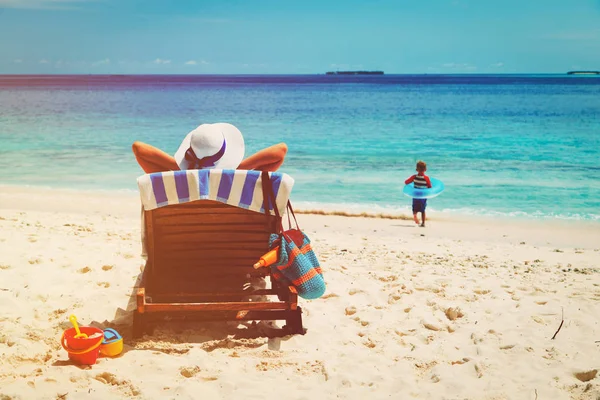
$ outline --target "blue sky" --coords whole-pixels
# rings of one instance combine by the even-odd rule
[[[178,73],[297,74],[349,69],[377,69],[392,73],[560,73],[573,69],[600,69],[600,0],[304,0],[300,1],[272,0],[0,0],[0,73],[132,73],[147,74]]]

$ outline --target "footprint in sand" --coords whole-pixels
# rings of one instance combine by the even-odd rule
[[[190,378],[194,376],[198,373],[200,372],[200,368],[198,366],[194,366],[192,367],[181,367],[179,371],[182,376],[186,378]]]
[[[458,318],[462,318],[464,315],[460,309],[461,308],[454,308],[450,307],[445,310],[445,314],[448,319],[452,321],[456,320]]]
[[[113,267],[113,265],[103,265],[102,268],[102,270],[107,271],[111,270]]]
[[[364,290],[356,289],[352,289],[348,292],[350,296],[351,295],[354,295],[358,293],[364,293]]]
[[[77,271],[82,274],[87,273],[91,271],[91,268],[87,266],[79,270]]]
[[[430,321],[422,321],[422,324],[426,329],[434,331],[439,331],[443,329],[437,324]]]
[[[388,295],[388,304],[393,304],[400,300],[402,298],[401,294],[395,293]]]
[[[362,344],[364,345],[368,348],[374,348],[378,345],[369,338],[367,338],[367,340]]]
[[[97,285],[101,287],[108,288],[110,287],[110,283],[106,282],[97,282]]]
[[[98,381],[110,385],[119,387],[133,397],[141,394],[140,390],[136,387],[128,380],[124,380],[118,379],[114,374],[107,372],[103,372],[105,373],[98,374],[93,378]]]
[[[6,264],[0,264],[0,270],[6,270],[11,268],[11,266]]]

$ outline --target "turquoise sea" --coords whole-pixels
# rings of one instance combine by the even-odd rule
[[[355,212],[409,213],[410,199],[402,195],[403,181],[414,172],[415,161],[422,159],[428,163],[428,174],[445,182],[445,192],[427,203],[430,217],[437,211],[465,214],[508,216],[518,218],[591,220],[600,221],[600,77],[556,75],[396,75],[374,76],[76,76],[0,76],[0,184],[95,190],[137,191],[136,178],[142,174],[130,150],[131,143],[139,139],[173,154],[186,134],[203,122],[231,122],[243,132],[248,153],[284,141],[290,149],[282,170],[296,179],[293,196],[296,207]]]

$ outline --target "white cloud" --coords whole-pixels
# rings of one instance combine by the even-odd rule
[[[442,67],[447,69],[451,69],[457,71],[472,71],[477,70],[477,66],[471,65],[467,63],[456,63],[450,62],[452,63],[446,63],[442,64]]]
[[[158,58],[157,58],[151,63],[158,64],[170,64],[171,62],[171,60],[162,59]]]
[[[209,65],[209,62],[208,62],[204,60],[200,60],[198,61],[194,60],[190,60],[186,62],[185,61],[184,65],[193,65],[191,66],[200,65]]]
[[[0,8],[9,8],[32,9],[57,9],[72,8],[71,5],[78,3],[83,3],[91,0],[0,0]]]
[[[491,64],[490,67],[496,68],[500,68],[504,66],[504,63],[502,62],[496,62],[498,63]]]
[[[38,62],[41,64],[49,64],[49,61],[45,59],[42,59]]]
[[[110,64],[111,62],[109,58],[105,58],[105,59],[97,61],[92,63],[93,66],[106,65]]]
[[[14,62],[12,63],[18,64],[23,63],[23,60],[21,59],[16,59],[12,61]]]

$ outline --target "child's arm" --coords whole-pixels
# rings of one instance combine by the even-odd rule
[[[429,188],[433,187],[432,186],[430,179],[428,176],[424,176],[424,177],[426,181],[428,189]]]
[[[409,184],[413,182],[416,175],[412,175],[412,176],[405,180],[405,184]]]

